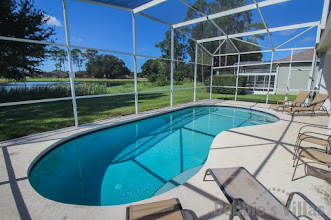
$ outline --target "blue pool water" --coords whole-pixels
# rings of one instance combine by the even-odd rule
[[[51,146],[51,150],[43,153],[39,159],[32,163],[29,173],[29,180],[34,189],[46,198],[65,203],[87,205],[112,205],[123,204],[143,200],[170,190],[186,181],[199,171],[207,159],[211,144],[215,136],[221,132],[232,128],[265,124],[279,121],[277,117],[261,112],[246,109],[227,107],[205,106],[203,107],[193,107],[153,117],[146,119],[77,136]]]

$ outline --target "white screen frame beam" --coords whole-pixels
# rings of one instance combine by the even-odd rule
[[[227,36],[221,36],[205,39],[199,40],[196,42],[201,43],[210,42],[219,40],[223,40],[227,38],[233,38],[249,36],[261,34],[267,34],[268,32],[266,29],[261,29],[263,30],[259,30],[241,33],[232,34]],[[318,26],[320,23],[320,21],[316,21],[314,22],[310,22],[297,24],[284,26],[277,27],[273,28],[269,28],[269,31],[270,33],[274,32],[290,30],[303,28],[310,27],[308,28]]]
[[[177,28],[193,24],[199,23],[204,21],[231,15],[234,14],[251,10],[256,9],[256,3],[229,10],[217,13],[202,17],[179,23],[173,25],[175,29],[176,28]],[[259,8],[277,4],[289,1],[291,0],[265,0],[267,1],[259,2],[258,4]]]

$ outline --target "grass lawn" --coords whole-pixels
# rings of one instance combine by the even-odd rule
[[[58,101],[56,102],[24,105],[0,107],[0,141],[11,139],[35,133],[57,129],[74,125],[71,101]],[[106,97],[86,99],[81,99],[77,100],[77,106],[79,120],[79,124],[82,124],[105,119],[122,115],[132,114],[135,112],[134,103],[134,95],[122,95],[120,96]],[[152,92],[139,94],[139,112],[169,106],[170,104],[170,91],[165,92]],[[193,101],[193,89],[174,90],[174,105]],[[264,103],[267,95],[238,95],[238,100]],[[139,81],[138,84],[139,91],[156,90],[169,89],[169,86],[158,87],[144,81]],[[108,93],[127,92],[129,89],[132,90],[132,82],[128,82],[117,86],[110,87]],[[202,87],[197,90],[197,100],[209,98],[209,94]],[[233,100],[235,95],[217,94],[213,94],[213,98]],[[284,99],[284,95],[270,95],[269,98],[270,103],[274,103],[280,99]],[[193,82],[186,82],[182,85],[175,85],[176,88],[193,86]],[[289,100],[294,100],[296,96],[289,96]],[[201,83],[197,85],[201,87]]]

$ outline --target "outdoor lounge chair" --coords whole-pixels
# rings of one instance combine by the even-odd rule
[[[172,198],[172,199],[155,202],[135,205],[130,205],[127,209],[127,220],[154,220],[156,219],[161,220],[192,220],[197,218],[194,212],[189,210],[183,210],[179,201],[177,198]]]
[[[294,153],[293,158],[294,160],[293,167],[295,163],[295,159],[297,158],[297,154],[301,146],[302,141],[303,142],[307,142],[312,144],[319,145],[324,148],[325,148],[326,151],[331,149],[331,135],[327,135],[326,133],[321,133],[322,129],[324,131],[331,130],[331,128],[325,127],[327,126],[313,125],[306,125],[302,127],[301,127],[298,134],[296,142],[294,148]]]
[[[330,151],[326,151],[318,148],[310,147],[302,147],[298,150],[298,154],[297,159],[295,164],[295,168],[292,177],[292,182],[294,179],[295,175],[300,159],[305,158],[314,161],[315,163],[325,165],[329,167],[331,166],[331,153]],[[308,162],[301,160],[302,162],[305,166],[305,174],[308,175],[316,176],[316,177],[324,179],[325,178],[331,180],[331,174],[329,171],[308,165]]]
[[[290,193],[285,206],[271,193],[253,176],[243,167],[233,167],[231,168],[218,168],[206,170],[204,181],[207,181],[207,175],[211,175],[221,189],[232,206],[232,211],[229,219],[233,219],[236,214],[241,219],[299,219],[289,209],[294,195],[298,195],[303,199],[318,213],[325,219],[331,219],[327,216],[303,194],[296,192]],[[302,217],[302,213],[298,213],[301,217]]]
[[[320,94],[320,93],[316,95],[316,96],[308,107],[291,107],[285,108],[285,110],[293,114],[296,112],[309,111],[311,111],[311,115],[317,111],[325,111],[328,117],[328,114],[329,116],[327,109],[323,105],[325,101],[328,97],[330,95],[326,94]]]
[[[279,100],[278,99],[277,104],[270,105],[269,108],[276,108],[276,109],[280,108],[284,109],[286,107],[299,107],[303,105],[301,104],[305,104],[304,103],[309,94],[309,92],[304,91],[300,91],[300,92],[297,96],[295,100],[290,104],[288,101],[284,100]]]

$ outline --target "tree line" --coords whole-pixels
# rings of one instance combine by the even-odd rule
[[[31,44],[1,40],[0,43],[0,77],[12,79],[23,79],[27,76],[42,73],[39,67],[42,62],[50,57],[51,60],[55,62],[55,70],[60,70],[65,71],[66,51],[55,46],[50,47],[42,44]],[[46,24],[49,18],[45,17],[46,12],[42,10],[34,8],[33,0],[8,0],[4,1],[0,1],[0,36],[11,37],[50,42],[53,41],[52,37],[55,33],[54,29]],[[251,10],[219,18],[213,19],[216,26],[209,22],[201,22],[193,25],[182,27],[180,30],[195,39],[200,39],[224,35],[220,29],[215,26],[221,27],[224,32],[228,34],[238,33],[263,28],[263,23],[253,23]],[[89,77],[104,78],[118,78],[132,74],[123,61],[117,57],[110,55],[100,54],[96,51],[90,50],[82,51],[78,49],[71,50],[73,63],[80,70],[85,62],[86,71]],[[174,79],[179,82],[186,78],[194,79],[194,70],[193,65],[178,61],[178,60],[195,62],[195,42],[186,38],[183,34],[175,30],[174,50],[175,54],[174,73]],[[149,60],[141,67],[141,72],[139,76],[148,78],[151,82],[155,82],[161,84],[168,84],[170,80],[170,62],[159,59]],[[234,8],[241,7],[247,4],[246,0],[196,0],[192,7],[206,14],[212,14]],[[161,58],[169,58],[171,49],[171,31],[166,31],[164,40],[155,45],[162,53]],[[237,61],[235,56],[219,56],[214,59],[214,66],[232,65]],[[231,42],[227,40],[219,49],[218,54],[236,52]],[[201,65],[198,71],[198,79],[203,82],[208,78],[210,69]],[[237,41],[236,46],[240,51],[261,50],[255,46]],[[186,14],[185,20],[191,20],[201,16],[196,10],[189,8]],[[203,46],[212,52],[219,46],[220,42],[216,41],[203,44]],[[262,60],[262,53],[243,57],[241,61]],[[255,35],[244,39],[256,44],[258,39],[264,39],[264,35]],[[204,53],[198,53],[198,62],[203,63],[210,58]]]
[[[111,55],[103,54],[98,55],[98,51],[90,49],[83,51],[77,48],[71,50],[71,56],[73,64],[77,66],[78,70],[81,71],[81,67],[83,66],[83,62],[85,62],[86,72],[89,78],[120,78],[132,75],[131,74],[131,71],[126,67],[124,61],[115,56]],[[60,48],[56,46],[52,46],[49,51],[50,53],[51,60],[54,61],[56,70],[65,71],[65,62],[67,58],[67,54],[65,50]]]

